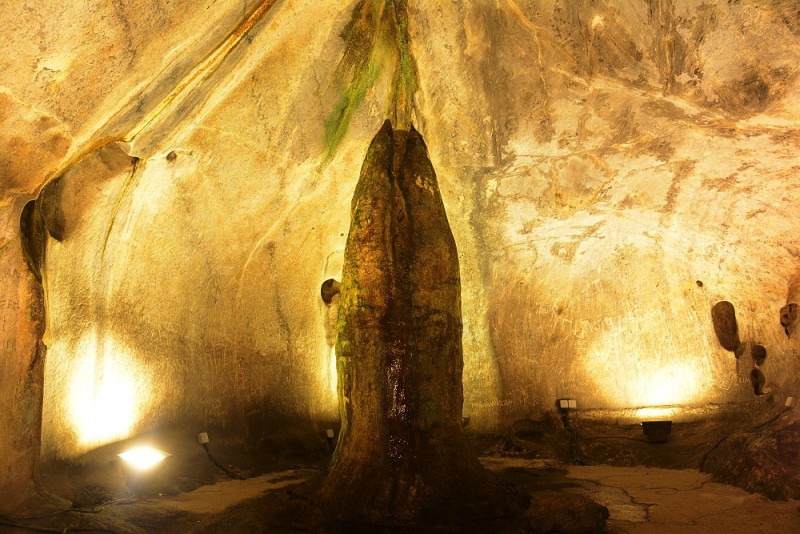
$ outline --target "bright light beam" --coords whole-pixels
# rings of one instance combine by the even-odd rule
[[[169,456],[169,454],[148,446],[139,446],[119,454],[118,456],[130,466],[140,471],[144,471],[149,470]]]

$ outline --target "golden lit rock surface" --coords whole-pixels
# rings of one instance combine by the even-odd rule
[[[307,529],[346,532],[361,524],[379,532],[381,526],[473,527],[483,519],[522,515],[531,499],[493,476],[481,466],[463,428],[462,347],[461,295],[458,254],[423,138],[412,126],[409,131],[394,129],[388,118],[370,143],[351,204],[351,219],[343,268],[337,345],[338,394],[342,426],[335,453],[319,490],[309,497],[314,507],[297,514]],[[597,510],[602,529],[604,516]]]
[[[716,341],[710,307],[722,300],[734,304],[740,341],[766,347],[765,386],[797,396],[800,382],[799,336],[786,337],[779,310],[797,299],[800,262],[798,225],[800,122],[800,20],[790,1],[703,2],[688,0],[585,1],[409,2],[407,23],[377,43],[358,44],[351,19],[358,2],[287,0],[280,2],[131,2],[12,4],[3,14],[0,90],[0,266],[0,302],[28,307],[15,276],[26,268],[18,251],[20,210],[47,180],[62,176],[59,194],[66,236],[49,244],[44,280],[47,320],[43,450],[49,456],[69,457],[124,435],[171,423],[240,427],[251,441],[267,443],[298,422],[337,418],[328,309],[318,294],[322,281],[340,276],[350,202],[365,148],[396,97],[397,81],[412,72],[416,86],[411,117],[428,144],[459,253],[464,323],[464,412],[475,429],[488,429],[548,411],[559,397],[577,398],[582,407],[611,408],[734,402],[751,398],[749,355],[737,359]],[[15,390],[27,380],[19,325],[4,308],[0,410],[4,429],[18,423]],[[336,70],[345,49],[369,46],[361,66]],[[406,32],[414,69],[402,67],[405,55],[390,53]],[[332,151],[330,127],[342,136]]]

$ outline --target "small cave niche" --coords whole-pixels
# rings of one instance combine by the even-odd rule
[[[733,304],[727,301],[720,301],[713,306],[711,311],[713,327],[718,340],[723,348],[734,353],[739,348],[741,344],[738,333],[738,327]]]
[[[330,305],[332,302],[334,296],[340,293],[340,282],[332,278],[325,280],[322,284],[320,290],[322,299],[326,305]]]
[[[797,313],[798,305],[795,303],[789,303],[780,309],[780,322],[787,337],[789,339],[797,321]]]
[[[40,206],[37,200],[31,200],[23,208],[20,220],[20,230],[25,258],[30,270],[41,284],[42,278],[42,271],[45,261],[47,234],[46,226]]]
[[[762,345],[758,344],[754,344],[751,348],[751,356],[755,365],[759,367],[763,365],[767,357],[767,352],[766,348]]]
[[[754,367],[750,373],[750,378],[751,384],[753,388],[754,395],[759,396],[764,395],[764,386],[766,382],[766,378],[764,374],[758,367]]]
[[[57,178],[46,185],[42,190],[37,203],[41,212],[44,224],[50,236],[60,242],[64,240],[66,236],[66,216],[63,208],[61,199],[64,188],[64,182],[61,178]]]

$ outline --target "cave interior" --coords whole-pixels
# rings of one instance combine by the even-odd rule
[[[82,3],[47,0],[3,5],[0,50],[0,531],[211,532],[323,531],[450,532],[800,532],[800,327],[800,8],[795,0],[391,0],[88,0]],[[453,433],[430,439],[417,451],[443,446],[439,469],[472,470],[481,488],[450,500],[488,499],[505,490],[553,497],[534,502],[525,522],[424,524],[414,488],[402,510],[353,520],[346,527],[303,523],[296,501],[343,495],[336,508],[384,490],[361,484],[302,490],[372,444],[341,437],[358,428],[375,429],[372,466],[399,455],[410,439],[392,417],[447,426]],[[385,418],[351,403],[350,386],[364,377],[353,361],[400,344],[414,348],[409,381],[447,371],[423,402],[391,389],[397,369],[390,364],[362,398],[390,399]],[[356,299],[385,276],[393,286],[375,291],[375,306],[420,300],[408,278],[427,285],[435,326],[413,320],[390,336],[368,319],[344,320]],[[435,225],[408,204],[387,216],[374,204],[379,186],[356,186],[372,171],[411,177],[400,188],[437,196]],[[396,247],[382,260],[347,257],[358,232]],[[121,452],[148,446],[167,455],[146,471],[130,467]],[[599,527],[574,510],[596,502],[608,512]],[[418,229],[417,241],[399,240],[408,224]],[[380,132],[394,136],[391,150],[379,146]],[[427,278],[429,270],[443,277],[447,290]],[[405,320],[394,310],[377,323]],[[418,263],[399,269],[406,251]]]

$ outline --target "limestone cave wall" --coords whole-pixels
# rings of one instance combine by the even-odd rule
[[[19,223],[25,202],[38,197],[51,224],[41,284],[46,315],[42,445],[45,456],[65,458],[148,429],[175,424],[222,426],[264,443],[279,429],[337,417],[332,326],[336,308],[319,298],[322,281],[340,276],[352,194],[369,140],[386,117],[410,119],[427,141],[459,252],[462,280],[465,412],[474,428],[486,430],[543,414],[560,397],[576,398],[587,409],[732,403],[750,398],[752,359],[744,348],[738,357],[718,344],[710,308],[722,299],[734,304],[741,342],[765,346],[767,387],[795,394],[800,386],[800,335],[785,335],[778,311],[799,297],[800,239],[797,228],[800,132],[800,13],[791,1],[602,0],[349,2],[293,0],[191,2],[130,0],[79,5],[59,2],[13,3],[3,15],[0,91],[0,277],[1,420],[4,427],[28,419],[18,395],[30,378],[29,294]]]

